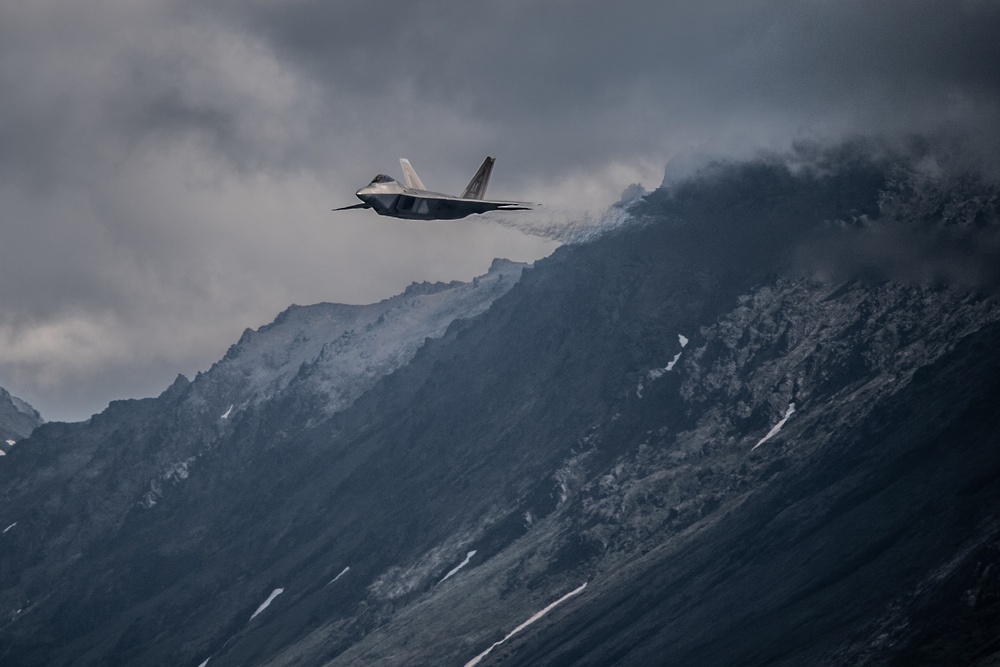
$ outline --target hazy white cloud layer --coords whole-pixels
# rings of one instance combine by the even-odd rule
[[[491,195],[543,202],[556,211],[602,209],[633,181],[656,187],[671,156],[692,149],[741,156],[761,147],[780,148],[797,139],[825,140],[853,134],[947,133],[967,142],[975,157],[996,166],[1000,136],[1000,4],[987,0],[656,2],[393,2],[126,0],[34,0],[0,7],[0,384],[35,404],[47,418],[83,419],[113,398],[156,394],[178,374],[204,370],[247,328],[261,325],[290,303],[374,301],[395,294],[413,280],[467,279],[486,270],[494,255],[530,261],[551,251],[555,243],[480,219],[442,223],[410,223],[379,218],[366,211],[333,214],[329,209],[354,202],[353,192],[378,171],[398,172],[397,157],[409,157],[431,189],[459,192],[486,154],[498,156]]]

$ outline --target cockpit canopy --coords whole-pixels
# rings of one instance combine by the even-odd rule
[[[371,182],[372,184],[381,183],[392,183],[396,180],[387,175],[383,174],[378,174],[373,178]]]

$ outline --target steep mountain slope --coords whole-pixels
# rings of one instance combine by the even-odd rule
[[[473,319],[457,320],[390,372],[372,374],[342,410],[330,383],[364,351],[387,349],[350,340],[333,366],[308,336],[276,335],[296,310],[274,325],[276,345],[246,337],[217,367],[190,383],[178,382],[159,399],[117,403],[85,425],[46,425],[0,475],[5,519],[19,524],[0,539],[0,658],[11,664],[365,665],[520,664],[906,664],[914,661],[974,664],[1000,652],[989,630],[997,614],[1000,487],[1000,358],[993,349],[1000,327],[992,251],[999,227],[997,188],[972,178],[928,175],[910,162],[846,148],[796,159],[720,166],[629,206],[634,222],[592,242],[561,248]],[[911,271],[900,253],[933,261],[928,277]]]

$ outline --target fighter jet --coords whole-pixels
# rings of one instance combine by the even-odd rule
[[[358,190],[355,194],[363,203],[332,209],[336,211],[370,208],[380,215],[413,220],[451,220],[495,210],[510,211],[531,210],[533,205],[522,202],[494,201],[484,199],[485,194],[495,160],[488,156],[460,197],[428,191],[407,159],[400,159],[406,186],[400,185],[394,178],[380,173],[366,186]]]

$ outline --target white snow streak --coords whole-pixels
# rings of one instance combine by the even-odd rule
[[[502,639],[496,642],[486,650],[465,664],[465,667],[474,667],[495,648],[542,617],[554,608],[568,599],[582,592],[586,588],[587,584],[586,582],[579,587],[568,593],[532,616],[509,633]]]
[[[17,525],[17,522],[14,522],[4,529],[0,534],[4,534],[10,530]]]
[[[442,583],[451,577],[464,567],[469,563],[471,559],[477,552],[476,550],[470,550],[467,554],[464,560],[458,565],[446,574],[438,583],[438,585]]]
[[[226,412],[222,415],[221,414],[221,419],[228,419],[231,414],[235,404],[231,404]]]
[[[681,356],[682,352],[678,352],[668,364],[665,369],[667,372],[672,371],[677,362]]]
[[[200,664],[199,667],[206,667],[210,659],[211,658],[208,658]]]
[[[4,456],[7,454],[2,450],[0,450],[0,456]]]
[[[7,439],[6,442],[9,446],[12,446],[16,444],[16,441],[11,439]]]
[[[683,353],[679,351],[668,364],[664,368],[654,369],[647,372],[647,379],[651,381],[657,380],[667,373],[672,371]],[[689,339],[682,334],[678,334],[678,339],[682,349],[688,344]],[[641,382],[637,388],[637,396],[642,399],[643,386]]]
[[[335,577],[326,584],[327,586],[337,581],[343,576],[350,570],[350,566],[347,566]]]
[[[251,620],[267,608],[275,598],[283,592],[284,588],[278,588],[273,590],[267,599],[261,604],[250,618],[249,620]]]
[[[795,411],[795,403],[790,403],[783,417],[751,450],[752,451],[778,433],[789,418]]]

